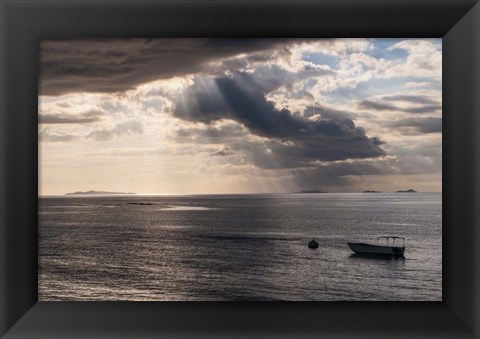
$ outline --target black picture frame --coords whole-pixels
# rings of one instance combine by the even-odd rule
[[[480,6],[477,0],[423,0],[401,1],[392,0],[288,1],[271,0],[247,1],[138,1],[0,0],[1,49],[0,116],[0,220],[1,224],[0,303],[0,335],[5,338],[170,337],[435,337],[476,338],[480,336],[479,321],[479,154],[480,104],[479,100],[480,48]],[[38,116],[37,112],[38,40],[42,38],[105,37],[367,37],[443,37],[443,302],[180,302],[37,302],[37,258]]]

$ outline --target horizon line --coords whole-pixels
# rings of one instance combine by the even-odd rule
[[[305,192],[268,192],[232,193],[140,193],[118,194],[113,193],[111,194],[48,194],[38,194],[38,197],[82,197],[89,196],[87,197],[98,196],[193,196],[216,195],[261,195],[302,194],[306,194],[310,195],[315,194],[371,194],[402,193],[406,192],[391,191],[373,192],[351,191],[353,192],[317,192],[313,193]],[[443,191],[418,191],[415,193],[443,193]]]

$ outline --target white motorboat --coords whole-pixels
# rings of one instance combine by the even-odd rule
[[[405,251],[405,238],[398,236],[378,236],[377,239],[377,244],[357,243],[353,243],[349,242],[347,243],[350,249],[357,254],[380,255],[386,255],[402,257]],[[385,239],[386,244],[379,244],[379,239]],[[403,241],[401,246],[395,244],[395,241],[399,242],[399,239]]]

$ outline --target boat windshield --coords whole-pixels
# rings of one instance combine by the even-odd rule
[[[378,236],[377,239],[377,243],[378,243],[380,239],[385,239],[385,240],[387,243],[387,245],[390,245],[390,241],[392,244],[392,246],[395,246],[395,242],[397,239],[397,245],[398,243],[398,239],[401,239],[402,241],[402,247],[404,247],[405,243],[405,238],[400,236]]]

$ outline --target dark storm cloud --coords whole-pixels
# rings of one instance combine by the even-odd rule
[[[359,108],[367,110],[386,111],[400,111],[406,113],[412,113],[416,114],[425,113],[432,113],[438,111],[442,109],[441,105],[437,103],[431,104],[422,104],[418,106],[414,107],[404,108],[389,103],[384,101],[380,101],[362,100],[357,104]],[[407,100],[414,103],[420,103],[420,98],[419,101]],[[399,97],[409,97],[413,98],[413,96],[396,96]],[[391,101],[408,101],[406,100],[388,100]]]
[[[250,143],[238,143],[231,145],[232,149],[243,151],[252,163],[261,168],[294,168],[308,166],[315,161],[327,161],[379,157],[386,154],[380,147],[383,142],[377,138],[369,138],[362,127],[356,127],[353,121],[345,114],[320,107],[312,107],[307,109],[309,115],[318,114],[322,118],[315,120],[310,120],[305,117],[294,115],[288,109],[277,109],[272,102],[266,100],[265,96],[268,90],[274,90],[279,84],[274,85],[270,81],[268,86],[254,79],[252,75],[245,73],[237,73],[233,76],[211,79],[199,79],[190,87],[183,94],[178,100],[173,115],[180,119],[208,124],[221,120],[232,120],[244,126],[251,134],[264,138],[264,142]]]
[[[331,162],[339,160],[371,158],[385,156],[385,152],[379,147],[382,143],[379,139],[373,138],[367,142],[360,139],[340,139],[319,136],[308,140],[303,140],[297,139],[293,141],[282,142],[274,139],[262,141],[250,142],[238,142],[230,144],[230,148],[236,152],[244,155],[245,160],[259,168],[266,169],[282,169],[311,168],[316,167],[316,162],[320,161],[327,162]]]
[[[324,136],[333,136],[364,135],[363,129],[355,128],[353,121],[341,115],[335,115],[333,111],[325,111],[320,108],[316,108],[318,114],[327,115],[327,119],[322,119],[318,121],[311,121],[294,115],[287,109],[277,110],[272,102],[266,100],[265,96],[267,92],[276,89],[280,83],[276,86],[256,81],[251,75],[244,73],[236,73],[235,76],[211,79],[199,79],[180,96],[176,103],[174,115],[178,118],[207,124],[218,120],[229,119],[237,122],[243,125],[253,134],[269,138],[276,138],[288,140],[294,138],[307,139],[311,137]],[[312,107],[308,114],[312,114]]]
[[[96,122],[100,120],[103,114],[104,113],[100,111],[92,110],[75,116],[67,114],[49,114],[39,113],[39,124],[80,124]]]
[[[411,133],[417,134],[438,133],[442,133],[442,118],[430,117],[428,118],[415,118],[403,119],[393,122],[389,124],[390,127],[394,127],[404,131],[408,134],[413,134]]]
[[[358,176],[380,175],[391,174],[396,174],[395,166],[389,161],[381,161],[375,162],[370,161],[366,162],[344,162],[327,164],[313,168],[301,169],[292,170],[294,184],[300,190],[305,190],[318,189],[326,191],[336,191],[342,187],[349,187],[350,191],[360,190],[364,189],[359,186],[360,183],[356,182]]]
[[[293,39],[139,39],[52,39],[40,41],[40,58],[39,89],[40,95],[59,95],[71,92],[115,92],[127,90],[149,81],[197,72],[201,71],[204,63],[244,53],[266,51],[293,41]],[[262,60],[267,57],[257,53],[254,57]]]

